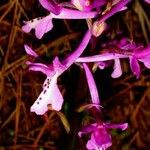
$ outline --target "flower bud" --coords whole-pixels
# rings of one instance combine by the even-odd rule
[[[92,34],[96,37],[100,36],[102,33],[106,28],[106,23],[105,22],[99,23],[99,21],[95,21],[92,28]]]

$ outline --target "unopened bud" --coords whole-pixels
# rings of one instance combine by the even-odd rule
[[[105,22],[99,23],[99,21],[95,21],[92,28],[92,34],[96,37],[100,36],[102,33],[106,28],[106,23]]]

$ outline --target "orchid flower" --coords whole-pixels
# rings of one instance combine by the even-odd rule
[[[88,141],[86,145],[86,148],[89,150],[105,150],[111,146],[112,145],[111,136],[109,132],[109,129],[121,129],[123,132],[126,128],[127,130],[128,125],[127,123],[119,124],[114,124],[102,123],[98,122],[100,123],[95,123],[88,125],[84,127],[83,128],[78,134],[80,137],[84,134],[89,134],[90,132],[91,136],[89,137],[91,137]]]
[[[31,107],[31,112],[35,112],[38,115],[43,115],[48,109],[48,105],[51,105],[51,109],[53,110],[60,111],[62,107],[63,101],[64,101],[61,93],[58,87],[57,82],[57,78],[72,65],[75,61],[82,53],[88,44],[91,37],[91,32],[88,30],[80,44],[76,50],[63,60],[60,62],[58,58],[59,57],[55,57],[52,64],[48,65],[47,65],[40,63],[33,63],[28,61],[27,63],[29,66],[29,70],[38,71],[40,71],[46,75],[47,77],[43,85],[43,89],[41,93],[37,99]],[[26,53],[34,57],[38,57],[38,55],[27,45],[25,45],[25,47]]]
[[[50,13],[50,14],[44,17],[42,17],[36,18],[30,21],[24,21],[25,25],[22,28],[23,31],[27,33],[28,33],[33,29],[35,29],[35,34],[38,39],[41,39],[45,33],[50,32],[48,31],[52,30],[53,26],[52,19],[82,19],[95,18],[97,14],[98,13],[94,11],[90,12],[83,12],[76,10],[69,9],[67,8],[63,8],[62,6],[60,13],[57,15],[53,14],[55,13]]]
[[[86,75],[87,80],[90,93],[91,97],[92,104],[90,105],[95,106],[98,110],[100,105],[100,100],[98,92],[95,81],[94,80],[93,76],[90,70],[86,64],[84,62],[83,65]]]
[[[115,60],[115,63],[114,68],[115,74],[113,71],[112,76],[113,77],[119,77],[122,73],[119,59],[124,58],[129,58],[130,65],[132,72],[137,76],[135,77],[139,78],[140,72],[140,66],[138,61],[143,62],[146,68],[150,69],[150,45],[148,45],[145,49],[144,47],[140,45],[136,45],[131,43],[132,44],[126,43],[125,45],[124,41],[122,44],[118,45],[122,49],[118,51],[117,49],[113,51],[113,50],[108,52],[107,50],[106,53],[98,55],[91,56],[85,57],[81,57],[76,60],[76,62],[101,62],[111,60]]]

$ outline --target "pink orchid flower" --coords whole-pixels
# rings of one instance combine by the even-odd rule
[[[43,89],[41,93],[37,99],[31,107],[31,112],[35,112],[38,115],[43,115],[48,109],[48,105],[51,105],[51,109],[53,110],[60,111],[62,107],[63,101],[63,97],[58,87],[57,82],[57,78],[72,65],[75,61],[82,53],[88,44],[91,37],[91,32],[88,30],[83,39],[75,51],[61,61],[59,61],[58,57],[55,57],[52,64],[48,65],[47,65],[40,63],[33,63],[28,61],[27,63],[29,66],[29,70],[38,71],[39,71],[45,74],[47,77],[43,85]],[[25,47],[26,53],[34,57],[38,57],[38,55],[27,45],[25,45]]]
[[[53,13],[50,13],[48,16],[36,18],[30,21],[24,21],[25,25],[23,25],[22,30],[27,33],[28,33],[33,29],[35,29],[35,34],[38,39],[41,39],[45,33],[46,33],[52,30],[53,26],[52,20],[55,19],[82,19],[95,18],[97,14],[97,12],[96,11],[88,12],[82,12],[78,10],[76,10],[65,8],[62,7],[62,8],[59,14],[57,15]]]
[[[109,51],[107,51],[102,54],[98,55],[83,57],[78,58],[76,61],[77,62],[82,62],[80,63],[87,62],[102,62],[106,61],[113,60],[115,61],[114,66],[114,70],[112,74],[112,77],[116,78],[117,77],[121,77],[119,76],[123,73],[122,72],[120,61],[121,58],[129,58],[129,59],[131,70],[136,76],[138,79],[140,75],[140,66],[138,61],[142,62],[149,70],[150,66],[150,45],[144,48],[144,47],[140,45],[136,45],[133,43],[128,43],[130,42],[125,43],[125,41],[124,42],[116,44],[117,46],[117,48],[104,48]],[[119,48],[121,49],[118,49]]]
[[[100,123],[95,123],[88,125],[84,127],[83,128],[78,134],[80,137],[84,134],[89,134],[89,133],[91,134],[90,138],[87,143],[86,146],[87,149],[90,150],[105,150],[111,146],[112,145],[111,136],[109,132],[109,129],[121,129],[123,132],[126,128],[127,130],[128,125],[127,123],[119,124],[114,124],[104,123],[98,122]]]

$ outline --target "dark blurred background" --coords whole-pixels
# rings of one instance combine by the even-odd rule
[[[34,32],[27,34],[20,31],[23,24],[23,20],[30,20],[37,17],[49,14],[45,9],[40,6],[38,0],[0,0],[0,150],[30,150],[34,149],[39,150],[86,150],[85,145],[88,137],[78,138],[77,133],[82,126],[94,118],[86,111],[79,113],[76,111],[81,105],[90,101],[90,96],[84,74],[83,70],[75,64],[58,79],[58,83],[65,100],[61,114],[51,111],[42,116],[38,116],[30,111],[30,107],[35,101],[42,89],[42,84],[46,78],[42,73],[36,72],[29,72],[25,62],[31,58],[26,55],[24,49],[24,44],[28,44],[36,50],[44,63],[50,63],[57,54],[61,59],[74,50],[79,43],[87,28],[86,20],[54,20],[54,29],[48,33],[40,40],[35,37]],[[117,79],[111,79],[112,66],[102,70],[96,70],[94,75],[99,91],[103,108],[102,113],[103,120],[113,122],[111,123],[129,122],[129,127],[126,131],[122,132],[111,130],[113,144],[110,150],[149,150],[150,140],[150,71],[140,64],[142,69],[141,75],[138,80],[131,72],[128,60],[122,60],[123,76]],[[133,0],[128,6],[128,10],[117,14],[110,18],[107,22],[109,27],[107,31],[101,36],[96,39],[92,37],[92,41],[96,42],[97,46],[89,46],[83,55],[98,54],[101,50],[98,43],[105,42],[108,36],[111,38],[118,38],[118,32],[120,37],[126,37],[138,43],[144,44],[145,46],[149,43],[150,31],[150,6],[142,0]],[[68,134],[65,130],[69,130],[70,125],[70,131]]]

